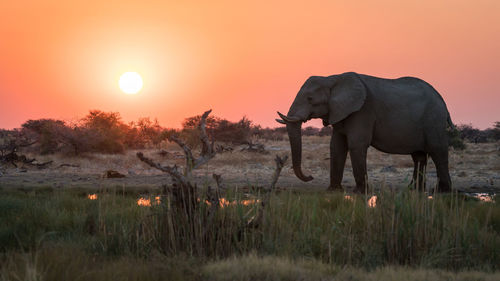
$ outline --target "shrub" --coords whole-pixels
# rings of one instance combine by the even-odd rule
[[[333,131],[333,127],[331,126],[326,126],[322,128],[321,128],[318,134],[320,136],[331,136]]]
[[[152,121],[148,116],[144,118],[140,118],[137,122],[132,122],[130,126],[129,132],[133,131],[135,135],[136,143],[128,145],[131,147],[142,148],[148,144],[158,146],[164,139],[162,135],[163,128],[159,124],[158,120],[156,118]]]
[[[93,151],[107,153],[121,153],[125,150],[124,143],[127,130],[128,132],[129,127],[121,121],[120,113],[114,112],[107,113],[99,110],[91,110],[87,116],[82,121],[82,127],[88,130],[87,137],[87,143],[90,143]]]
[[[52,119],[39,119],[37,120],[29,120],[22,124],[22,128],[29,134],[34,135],[34,137],[38,142],[37,146],[41,154],[50,154],[56,152],[59,148],[62,142],[63,136],[69,128],[66,125],[64,121]]]
[[[463,140],[460,136],[460,132],[456,128],[454,129],[449,129],[447,130],[448,138],[448,143],[449,147],[452,147],[457,150],[463,150],[467,147],[466,146]]]
[[[315,127],[309,126],[302,129],[302,135],[305,136],[311,136],[318,135],[320,131],[320,129]]]
[[[274,128],[262,128],[259,126],[255,126],[252,130],[252,135],[262,139],[274,141],[281,141],[283,140],[286,133],[287,133],[286,128],[285,126]]]
[[[222,142],[237,144],[242,144],[247,142],[251,136],[253,126],[252,122],[245,116],[237,122],[233,122],[214,116],[209,116],[206,121],[206,130],[209,137],[214,140]],[[198,141],[197,130],[201,115],[186,118],[183,123],[183,129],[181,134],[185,139],[192,139]],[[191,143],[189,140],[186,142]],[[194,145],[193,141],[192,145]]]
[[[463,139],[473,143],[484,143],[489,142],[496,141],[500,140],[500,122],[497,121],[492,128],[490,128],[483,130],[474,127],[470,124],[462,124],[457,126],[457,129],[460,133],[460,137]]]

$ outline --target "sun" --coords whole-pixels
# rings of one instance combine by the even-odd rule
[[[127,94],[135,94],[139,92],[142,89],[143,83],[142,77],[136,72],[124,72],[120,77],[119,82],[119,86],[122,91]]]

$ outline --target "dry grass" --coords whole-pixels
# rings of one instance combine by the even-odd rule
[[[31,155],[42,161],[54,160],[53,168],[44,170],[30,170],[29,173],[17,174],[14,169],[6,171],[7,177],[0,177],[0,184],[17,185],[25,180],[24,185],[33,184],[47,184],[59,187],[71,186],[75,183],[98,186],[104,184],[95,180],[105,171],[111,169],[127,175],[126,179],[119,181],[119,185],[132,186],[139,183],[153,186],[159,184],[157,179],[148,176],[161,176],[162,173],[147,166],[140,162],[135,155],[137,151],[128,151],[123,154],[112,155],[106,154],[87,154],[80,157],[70,157],[58,155],[39,156]],[[203,183],[210,182],[212,173],[222,174],[224,180],[236,185],[262,185],[272,174],[274,155],[290,154],[289,142],[286,138],[281,141],[268,141],[255,139],[254,142],[263,143],[270,154],[262,154],[239,151],[245,146],[235,146],[232,153],[226,152],[218,155],[206,165],[193,173]],[[472,187],[484,190],[500,189],[500,179],[498,175],[500,168],[500,152],[498,143],[476,144],[469,143],[464,151],[450,150],[449,165],[454,186],[461,190],[467,190]],[[329,185],[330,151],[329,153],[330,137],[306,136],[303,139],[303,173],[313,175],[315,179],[305,184],[296,178],[288,162],[278,184],[282,187],[294,188],[323,189]],[[406,184],[410,181],[413,170],[413,163],[409,155],[396,155],[383,153],[371,147],[368,152],[367,164],[369,182],[375,186],[385,185],[396,187]],[[149,149],[141,151],[147,156],[163,164],[183,166],[182,152],[176,144],[164,143],[162,149],[173,154],[168,157],[161,157],[158,153],[160,149]],[[349,156],[346,162],[344,177],[344,185],[349,188],[355,185]],[[429,160],[428,169],[428,187],[433,187],[436,183],[435,165]],[[63,163],[78,165],[78,168],[72,167],[56,168]],[[381,169],[389,166],[395,167],[388,172]],[[80,176],[89,180],[79,180]]]
[[[202,275],[206,280],[229,281],[245,281],[260,280],[264,281],[293,280],[335,280],[331,277],[339,270],[337,266],[330,266],[314,260],[307,260],[303,259],[294,261],[288,258],[281,258],[269,256],[259,257],[254,254],[237,258],[236,257],[207,264],[202,269]]]
[[[277,257],[269,256],[259,257],[255,254],[237,258],[233,258],[207,264],[202,269],[203,279],[217,281],[247,281],[258,280],[267,281],[290,280],[305,281],[312,280],[324,281],[328,280],[347,281],[398,281],[402,280],[411,281],[429,280],[438,281],[462,281],[477,280],[492,281],[500,279],[500,273],[470,272],[453,272],[441,270],[415,269],[404,267],[394,267],[388,266],[369,271],[349,267],[341,268],[337,266],[327,265],[313,259],[302,259],[294,260],[284,257]]]
[[[181,257],[170,258],[159,255],[153,255],[147,259],[129,257],[113,258],[107,258],[97,257],[83,251],[78,247],[68,245],[64,247],[45,247],[33,255],[29,254],[12,254],[5,258],[1,259],[0,274],[0,281],[15,280],[35,281],[48,280],[79,280],[84,281],[117,280],[140,281],[170,280],[217,281],[276,281],[280,280],[297,281],[398,281],[402,280],[411,281],[429,280],[438,281],[469,281],[473,280],[492,281],[500,280],[500,273],[492,273],[472,271],[454,272],[449,271],[388,266],[369,271],[356,268],[334,266],[325,264],[313,259],[292,259],[284,257],[250,255],[211,262]]]
[[[0,281],[15,280],[33,281],[52,280],[65,280],[98,281],[117,280],[140,281],[171,280],[196,280],[196,267],[195,260],[184,257],[170,258],[157,254],[153,254],[147,259],[138,258],[129,256],[112,258],[94,255],[84,250],[79,246],[70,244],[64,245],[49,245],[30,253],[6,253],[0,260]]]

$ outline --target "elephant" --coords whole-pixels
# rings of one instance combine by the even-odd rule
[[[301,124],[313,118],[321,118],[324,126],[332,125],[333,129],[330,144],[330,190],[342,189],[343,173],[347,155],[349,151],[356,185],[354,192],[363,193],[367,187],[367,173],[366,160],[368,147],[372,146],[382,152],[394,154],[410,154],[414,163],[414,167],[412,183],[417,185],[418,189],[425,189],[425,170],[429,155],[435,164],[438,180],[437,192],[451,192],[451,182],[448,166],[448,126],[454,128],[446,105],[440,94],[428,83],[420,79],[412,77],[403,77],[395,79],[388,79],[350,72],[329,76],[310,76],[300,89],[286,115],[278,113],[281,119],[276,119],[279,123],[286,124],[292,155],[292,164],[295,175],[302,181],[310,181],[314,177],[304,175],[301,166],[302,147]]]

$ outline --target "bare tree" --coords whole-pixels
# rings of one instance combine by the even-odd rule
[[[186,165],[182,173],[177,165],[164,166],[144,156],[141,152],[137,153],[137,157],[142,161],[152,167],[169,174],[173,181],[173,188],[164,187],[164,191],[168,198],[164,221],[169,222],[164,228],[175,233],[175,236],[180,236],[192,238],[183,240],[186,243],[199,243],[195,241],[205,241],[213,231],[217,213],[222,206],[221,201],[221,193],[225,188],[222,183],[222,175],[212,174],[216,184],[215,190],[210,186],[207,187],[205,196],[199,197],[197,186],[192,180],[191,175],[191,171],[206,163],[215,156],[214,143],[210,143],[206,131],[206,119],[212,110],[208,110],[202,115],[198,127],[200,134],[200,141],[202,145],[201,151],[199,157],[194,157],[191,148],[182,140],[178,137],[170,135],[168,139],[178,144],[183,150],[186,157]],[[269,203],[271,193],[275,188],[277,182],[282,169],[288,157],[275,156],[276,168],[266,193],[257,208],[255,214],[249,218],[245,217],[244,222],[241,226],[240,232],[246,229],[259,227],[263,223],[265,208]],[[190,247],[202,251],[199,245],[190,244]],[[210,206],[205,211],[202,211],[201,204],[206,204]],[[179,223],[173,224],[171,220],[175,220]],[[163,241],[166,243],[171,243],[171,241]]]

